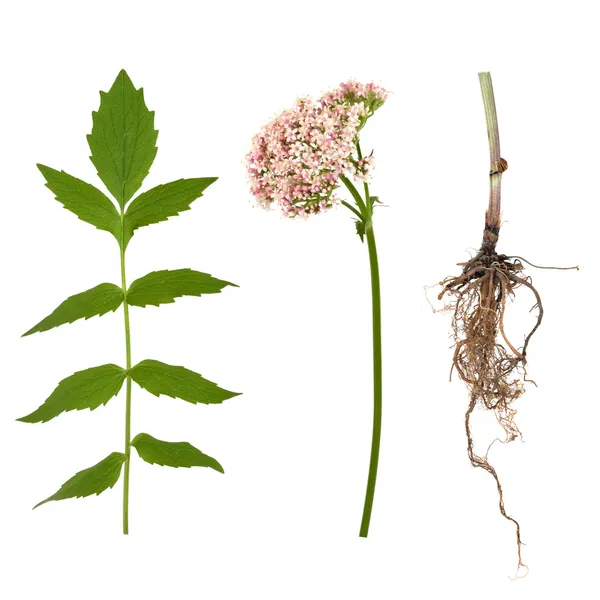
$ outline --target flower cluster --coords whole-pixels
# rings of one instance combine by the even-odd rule
[[[351,80],[350,81],[340,84],[339,88],[329,92],[321,99],[328,104],[338,103],[357,104],[362,104],[364,108],[364,115],[361,116],[359,130],[363,127],[369,117],[373,115],[375,111],[383,105],[388,97],[389,93],[381,87],[373,83],[364,84]]]
[[[287,217],[306,216],[324,211],[340,201],[335,195],[340,175],[346,175],[357,180],[367,181],[374,163],[372,156],[360,158],[355,157],[357,135],[368,119],[386,100],[388,93],[375,84],[363,84],[351,81],[328,93],[316,101],[306,98],[299,99],[293,108],[285,111],[267,125],[254,137],[251,150],[246,157],[251,190],[259,206],[269,208],[274,204],[279,205]]]

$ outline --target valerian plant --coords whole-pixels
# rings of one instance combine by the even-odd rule
[[[126,72],[122,69],[108,93],[102,92],[99,110],[93,113],[93,130],[87,137],[97,174],[116,201],[116,205],[98,188],[66,173],[43,165],[38,165],[48,187],[60,203],[82,220],[113,235],[119,246],[121,284],[105,283],[68,298],[49,315],[25,333],[26,336],[78,320],[106,314],[123,306],[125,343],[125,367],[107,364],[80,371],[64,379],[39,408],[18,421],[29,423],[46,422],[67,411],[88,409],[93,410],[107,403],[118,394],[125,382],[125,446],[123,452],[113,452],[96,464],[79,472],[63,484],[58,491],[39,503],[34,508],[51,501],[96,495],[115,485],[123,472],[123,534],[129,533],[129,483],[132,446],[147,463],[175,467],[207,467],[223,473],[220,463],[187,442],[167,442],[141,432],[131,439],[131,409],[132,381],[155,396],[165,395],[191,403],[218,404],[240,394],[226,390],[188,369],[148,359],[132,365],[129,307],[168,304],[180,297],[218,293],[227,286],[238,286],[205,273],[188,269],[154,271],[126,285],[126,248],[138,228],[160,222],[187,210],[217,177],[182,179],[157,186],[134,197],[147,175],[157,153],[154,113],[146,108],[142,88],[136,90]]]
[[[274,205],[279,206],[286,218],[303,218],[324,212],[339,204],[349,209],[355,218],[356,231],[362,242],[366,239],[370,261],[372,304],[374,403],[374,414],[370,463],[360,536],[367,537],[371,517],[377,474],[381,429],[382,407],[382,364],[380,283],[377,253],[373,225],[374,209],[379,200],[369,192],[369,181],[374,162],[372,154],[362,156],[359,133],[373,113],[383,105],[389,93],[373,83],[363,84],[350,80],[316,100],[301,97],[293,108],[285,111],[265,126],[253,139],[251,150],[247,156],[247,169],[252,193],[260,207],[269,209]],[[347,189],[355,205],[341,199],[337,193],[341,182]],[[362,182],[364,193],[360,193],[355,185],[356,181]]]
[[[490,73],[485,72],[479,74],[487,127],[490,157],[490,194],[481,248],[469,261],[459,264],[462,268],[461,275],[448,277],[441,282],[442,289],[438,298],[447,302],[444,308],[452,313],[452,325],[455,344],[452,369],[469,388],[470,399],[464,422],[466,431],[468,456],[473,467],[482,468],[494,478],[499,496],[499,508],[501,515],[515,526],[518,557],[517,576],[520,572],[527,573],[527,568],[522,559],[522,544],[520,523],[505,510],[503,490],[498,473],[488,460],[489,449],[483,456],[475,452],[471,426],[471,416],[477,406],[492,412],[505,433],[504,442],[510,442],[522,435],[515,421],[516,412],[513,404],[525,393],[525,383],[529,381],[526,370],[529,345],[533,335],[541,324],[544,313],[540,294],[525,271],[525,263],[535,268],[558,268],[554,267],[538,267],[519,256],[499,253],[496,248],[499,238],[501,222],[501,177],[508,167],[508,162],[501,157],[498,125],[494,95]],[[533,308],[537,313],[532,329],[524,334],[522,345],[508,337],[505,328],[505,312],[510,301],[524,289],[529,290],[535,301]]]

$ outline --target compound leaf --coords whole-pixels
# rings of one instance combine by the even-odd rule
[[[146,107],[142,88],[136,90],[127,73],[122,69],[108,93],[100,92],[101,102],[98,111],[92,113],[93,123],[92,133],[87,136],[90,149],[92,154],[90,158],[96,168],[100,178],[122,208],[139,188],[149,171],[157,152],[156,142],[158,133],[154,128],[154,113]]]
[[[181,269],[177,270],[163,270],[150,273],[134,281],[127,292],[127,304],[143,307],[149,305],[159,306],[160,304],[173,303],[176,298],[184,296],[200,296],[204,294],[210,294],[219,293],[224,287],[229,286],[238,287],[234,284],[215,278],[208,274],[188,269]]]
[[[70,175],[63,171],[58,171],[52,168],[39,164],[38,168],[46,180],[46,186],[55,194],[56,200],[82,220],[93,225],[97,228],[112,233],[118,241],[121,235],[121,221],[114,204],[99,190],[92,185]]]
[[[117,452],[113,452],[107,457],[95,465],[79,472],[63,484],[57,492],[36,505],[34,509],[48,502],[72,498],[86,497],[94,494],[98,495],[107,489],[113,487],[119,478],[122,466],[126,459],[124,454]]]
[[[191,403],[217,404],[241,394],[221,389],[217,384],[205,379],[199,374],[180,366],[173,366],[154,360],[144,360],[131,369],[131,376],[140,386],[156,396],[163,394],[174,398],[178,398]]]
[[[131,202],[125,215],[124,222],[124,245],[126,246],[137,228],[164,221],[184,211],[189,210],[192,202],[202,196],[203,191],[218,179],[213,177],[208,178],[182,179],[155,187],[141,194]]]
[[[121,288],[113,284],[103,283],[84,292],[71,296],[56,308],[53,312],[24,334],[23,337],[38,332],[42,332],[64,324],[71,323],[79,319],[88,319],[95,316],[100,316],[117,309],[123,301],[124,296]]]
[[[17,420],[23,422],[31,423],[46,422],[66,411],[88,409],[93,410],[108,403],[109,400],[118,394],[126,377],[126,371],[117,365],[108,364],[79,371],[61,381],[57,387],[41,406],[32,413]]]
[[[145,461],[151,464],[157,464],[162,466],[179,467],[189,468],[194,466],[205,467],[209,467],[224,474],[224,470],[217,460],[205,454],[187,442],[168,442],[157,439],[145,433],[140,433],[132,440],[131,445],[135,447],[140,457]]]

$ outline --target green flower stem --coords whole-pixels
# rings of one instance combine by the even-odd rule
[[[373,426],[371,452],[367,485],[359,537],[367,537],[369,529],[375,491],[380,447],[382,412],[382,357],[381,310],[380,277],[376,244],[372,221],[372,204],[367,183],[363,184],[365,188],[366,203],[356,188],[350,180],[342,175],[340,179],[350,192],[358,207],[360,217],[364,224],[369,256],[371,279],[372,307],[373,359],[373,391],[374,403]],[[356,215],[357,211],[351,206],[344,202]],[[357,150],[360,157],[360,148],[357,142]]]
[[[368,207],[370,204],[370,196],[368,184],[366,181],[364,183],[365,201]],[[356,145],[357,152],[358,158],[359,160],[363,158],[359,140],[357,138]]]
[[[374,407],[371,455],[363,515],[360,530],[360,537],[367,537],[368,533],[374,497],[377,474],[380,444],[382,413],[382,355],[380,279],[376,244],[372,225],[366,229],[366,236],[369,254],[371,277],[372,305],[373,349]]]
[[[362,220],[363,218],[362,214],[355,208],[352,205],[345,201],[340,202],[355,214],[358,218],[358,219]]]
[[[126,368],[127,372],[126,385],[125,439],[125,453],[126,459],[124,465],[123,508],[123,534],[127,535],[129,532],[129,481],[130,467],[131,445],[131,395],[132,383],[130,372],[132,367],[131,362],[131,344],[129,310],[127,300],[127,290],[125,264],[125,248],[122,234],[120,244],[121,281],[124,297],[123,305],[124,309],[125,342],[126,352]],[[122,207],[121,215],[122,233],[124,230],[124,210]]]
[[[350,180],[344,175],[340,175],[340,179],[344,184],[350,192],[358,207],[362,217],[364,219],[368,217],[370,218],[370,214],[368,214],[367,207],[360,194],[356,188]]]

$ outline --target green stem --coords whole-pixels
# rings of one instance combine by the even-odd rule
[[[126,365],[127,374],[126,383],[126,401],[125,424],[125,454],[126,458],[124,466],[123,507],[123,534],[127,535],[129,532],[129,483],[130,465],[131,447],[131,393],[132,385],[130,373],[131,369],[131,343],[130,330],[129,311],[127,301],[127,290],[125,264],[125,248],[122,240],[120,246],[121,281],[124,297],[124,321],[125,331]],[[123,226],[124,212],[122,209],[121,214],[121,221]]]
[[[365,180],[364,184],[365,198],[365,200],[368,207],[370,203],[370,197],[368,184]],[[360,144],[360,142],[357,138],[356,143],[357,154],[360,161],[363,157]]]
[[[380,447],[382,415],[382,355],[381,310],[380,277],[376,244],[372,221],[371,208],[367,208],[367,206],[351,181],[341,175],[342,181],[350,191],[360,210],[362,220],[365,224],[365,232],[369,255],[371,282],[372,306],[373,358],[373,388],[374,406],[372,439],[369,470],[363,512],[359,535],[366,538],[368,535],[376,485]],[[365,196],[369,199],[369,186],[365,182]],[[352,206],[347,203],[342,203],[356,213]],[[357,143],[357,149],[360,154],[360,150]]]
[[[344,175],[340,175],[340,179],[344,184],[350,192],[358,207],[363,218],[369,217],[365,203],[353,183]]]
[[[374,497],[377,474],[380,444],[382,413],[382,352],[381,329],[381,304],[379,268],[375,238],[372,224],[367,223],[366,236],[369,254],[371,277],[372,307],[373,349],[374,406],[372,439],[370,463],[363,515],[360,530],[360,537],[367,537],[368,533]]]
[[[342,201],[341,204],[346,207],[351,211],[357,216],[359,220],[363,221],[363,216],[359,211],[346,201]]]

